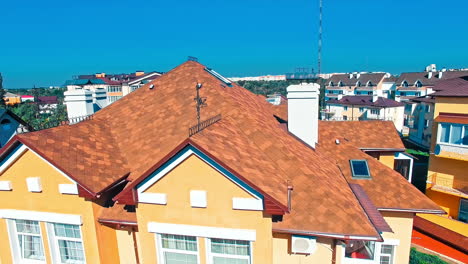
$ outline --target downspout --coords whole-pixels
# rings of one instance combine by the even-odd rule
[[[140,264],[138,249],[138,245],[136,237],[136,229],[137,228],[133,227],[131,229],[133,241],[134,246],[134,250],[135,256],[136,264]]]

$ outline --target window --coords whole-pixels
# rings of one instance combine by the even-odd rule
[[[439,129],[440,131],[439,142],[446,143],[448,143],[456,145],[468,145],[468,125],[455,124],[445,123],[441,123]]]
[[[430,123],[430,120],[425,120],[425,128],[428,128]]]
[[[360,107],[359,110],[360,114],[361,113],[365,111],[365,108],[364,107]]]
[[[346,244],[345,251],[345,257],[350,258],[364,259],[373,260],[374,258],[375,246],[375,242],[373,241],[360,241],[354,240],[356,241],[350,241]]]
[[[38,221],[24,220],[12,220],[14,223],[14,229],[16,238],[18,257],[23,261],[45,261],[44,252],[40,228]]]
[[[374,115],[380,115],[380,109],[371,109],[371,114]]]
[[[348,110],[348,106],[344,106],[344,111],[347,111]]]
[[[458,220],[467,223],[468,221],[468,199],[461,199],[460,202],[459,212],[458,216]]]
[[[420,92],[416,92],[415,95],[415,96],[419,96],[418,97],[422,94]]]
[[[110,85],[112,86],[108,86],[107,91],[108,92],[122,92],[122,87],[117,85]]]
[[[367,95],[373,95],[373,91],[369,91],[368,90]]]
[[[108,96],[108,98],[109,104],[110,104],[120,99],[121,98],[123,97],[121,96]]]
[[[57,263],[67,263],[78,264],[85,263],[85,260],[80,228],[78,225],[63,224],[53,223],[49,223],[49,230],[51,245],[51,251],[55,258]]]
[[[350,162],[352,173],[353,178],[370,178],[370,174],[368,165],[367,160],[350,160]]]
[[[210,259],[212,264],[247,264],[251,263],[251,249],[249,241],[234,240],[222,239],[210,239]]]
[[[332,82],[330,82],[329,86],[333,87],[334,85],[334,83]]]
[[[418,80],[415,85],[417,87],[422,87],[422,83]]]
[[[405,81],[403,81],[402,84],[403,87],[408,87],[408,83]]]
[[[160,254],[161,263],[168,264],[198,264],[198,254],[197,237],[178,235],[161,234],[160,236],[161,256]]]
[[[393,264],[394,246],[392,245],[381,245],[380,260],[379,264]]]

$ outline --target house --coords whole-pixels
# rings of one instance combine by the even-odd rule
[[[45,113],[47,114],[51,113],[56,109],[59,102],[57,96],[38,96],[38,100],[37,102],[39,106],[39,109],[41,114]]]
[[[93,91],[96,89],[101,88],[106,89],[108,98],[108,103],[110,104],[130,93],[134,91],[143,85],[159,77],[163,73],[157,72],[152,72],[146,73],[142,71],[136,71],[135,73],[125,74],[115,74],[97,73],[93,75],[79,75],[74,77],[74,79],[66,81],[65,86],[67,87],[67,91],[81,90],[82,89]]]
[[[27,132],[34,131],[33,127],[9,110],[5,109],[0,109],[0,147],[5,146],[10,139],[14,136],[18,134]]]
[[[342,74],[334,74],[326,81],[325,94],[325,100],[335,99],[338,100],[344,96],[359,95],[375,95],[388,98],[391,89],[394,82],[388,78],[391,75],[387,73],[359,73]]]
[[[437,252],[445,250],[444,254],[460,261],[467,262],[467,241],[468,231],[467,227],[468,217],[468,176],[467,172],[468,162],[468,76],[440,81],[436,87],[436,92],[432,94],[434,101],[434,122],[432,128],[432,134],[426,194],[447,212],[445,216],[419,215],[417,233],[427,241],[426,247]],[[430,236],[430,231],[436,229],[440,231]],[[440,242],[445,245],[440,247]]]
[[[20,95],[21,99],[21,102],[34,102],[35,99],[34,96],[30,95]]]
[[[434,116],[434,105],[435,99],[431,94],[429,95],[412,98],[411,100],[405,102],[404,119],[404,127],[407,127],[407,134],[408,138],[411,142],[424,149],[429,150],[431,142],[432,134],[432,128]]]
[[[396,89],[395,100],[400,101],[407,101],[416,97],[425,96],[432,93],[434,85],[439,81],[458,77],[468,75],[468,71],[464,70],[448,70],[444,69],[437,71],[434,64],[426,67],[426,71],[422,72],[407,72],[403,73],[397,78],[396,83]]]
[[[53,263],[65,262],[82,263],[321,263],[408,263],[414,213],[442,214],[439,207],[405,180],[401,175],[360,149],[358,143],[348,140],[339,134],[322,134],[319,129],[318,112],[319,87],[315,84],[288,86],[288,122],[275,117],[274,106],[266,101],[264,97],[255,95],[195,61],[188,61],[94,114],[93,119],[17,136],[0,151],[0,200],[0,239],[7,242],[0,247],[1,263],[15,263],[24,260]],[[387,135],[396,141],[398,134]]]
[[[356,120],[383,120],[392,121],[399,132],[401,132],[403,128],[404,118],[404,104],[391,99],[374,95],[351,95],[345,96],[339,99],[331,99],[326,102],[326,108],[322,113],[322,119],[325,120],[349,121]]]
[[[5,104],[11,106],[21,103],[21,97],[19,95],[8,92],[7,91],[4,95],[3,99],[5,102]]]

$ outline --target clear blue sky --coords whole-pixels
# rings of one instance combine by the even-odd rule
[[[81,0],[77,1],[55,0],[1,0],[0,5],[0,70],[3,74],[7,88],[53,85],[61,85],[73,75],[100,72],[132,72],[136,70],[151,70],[166,71],[183,62],[188,55],[196,56],[203,63],[215,69],[226,76],[244,76],[266,74],[280,74],[293,71],[295,67],[316,67],[318,11],[318,0],[179,0],[167,1]],[[468,67],[468,0],[324,0],[323,72],[344,72],[361,70],[398,72],[407,71],[418,71],[430,63],[452,68]]]

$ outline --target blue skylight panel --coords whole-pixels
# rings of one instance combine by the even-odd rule
[[[351,169],[353,178],[370,178],[370,173],[368,165],[367,160],[350,160]]]

